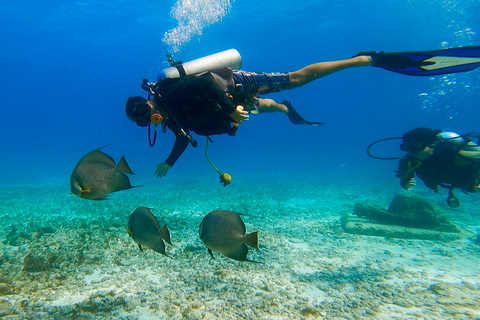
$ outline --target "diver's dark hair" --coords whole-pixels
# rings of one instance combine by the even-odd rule
[[[403,151],[418,151],[434,143],[439,140],[438,134],[442,132],[441,130],[436,130],[429,128],[424,127],[420,127],[409,131],[402,136],[403,142],[401,146],[400,146]]]
[[[125,110],[126,114],[129,119],[133,121],[137,121],[136,112],[139,106],[146,105],[147,100],[144,98],[140,96],[136,96],[132,97],[129,97],[127,100]]]

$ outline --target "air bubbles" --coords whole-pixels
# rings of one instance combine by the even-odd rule
[[[172,52],[177,52],[195,36],[201,36],[204,28],[210,25],[220,21],[228,14],[231,8],[230,0],[177,0],[171,11],[171,15],[177,22],[177,26],[165,33],[162,41],[172,48]]]

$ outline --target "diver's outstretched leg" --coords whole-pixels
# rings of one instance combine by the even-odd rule
[[[342,70],[353,67],[370,66],[374,63],[372,57],[368,56],[356,56],[349,59],[334,61],[330,61],[317,63],[309,65],[299,70],[289,73],[290,81],[290,89],[302,86],[312,81],[317,79]]]

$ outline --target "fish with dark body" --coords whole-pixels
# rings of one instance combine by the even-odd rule
[[[241,214],[229,211],[217,210],[206,215],[201,222],[199,229],[199,234],[201,239],[207,247],[210,254],[213,258],[212,250],[235,260],[242,261],[252,261],[247,259],[248,250],[247,245],[258,250],[258,231],[246,235],[246,228],[244,223],[240,217]]]
[[[101,151],[102,147],[88,153],[82,157],[74,169],[70,178],[71,193],[76,196],[86,199],[97,200],[105,200],[107,194],[114,192],[133,188],[128,177],[124,173],[134,174],[126,161],[125,157],[122,157],[117,166],[113,159],[108,155]]]
[[[166,225],[161,227],[158,221],[151,211],[151,209],[146,207],[138,207],[130,216],[127,231],[129,234],[138,245],[140,250],[143,252],[142,246],[146,246],[159,253],[166,255],[164,240],[169,244],[172,245],[169,231]]]

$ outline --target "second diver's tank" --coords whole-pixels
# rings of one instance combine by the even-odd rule
[[[460,147],[464,142],[464,138],[460,135],[456,133],[452,132],[441,132],[436,136],[440,139],[439,140],[436,145],[447,145],[451,146]]]
[[[235,49],[230,49],[225,51],[220,52],[200,58],[184,63],[180,64],[177,66],[167,68],[161,71],[157,76],[157,81],[160,81],[166,78],[178,78],[182,76],[186,76],[206,71],[209,71],[225,67],[229,67],[233,69],[240,69],[242,64],[242,60],[239,52]]]

